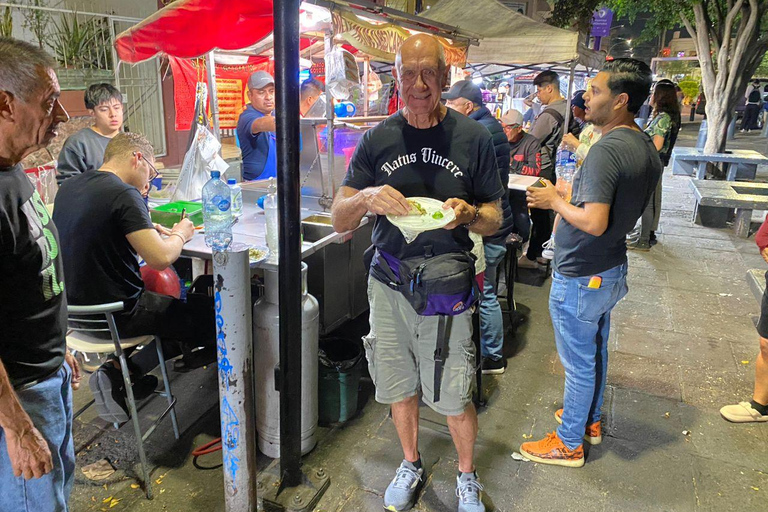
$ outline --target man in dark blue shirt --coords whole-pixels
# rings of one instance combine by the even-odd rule
[[[237,134],[242,154],[242,179],[248,181],[276,177],[276,156],[275,119],[272,113],[275,106],[275,89],[273,76],[264,71],[257,71],[250,76],[248,82],[248,95],[250,103],[239,117],[237,129]]]

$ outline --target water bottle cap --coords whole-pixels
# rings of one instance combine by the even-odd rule
[[[211,172],[211,178],[220,178],[220,171],[214,171],[216,170],[212,171]]]
[[[236,185],[236,179],[232,178],[231,178],[227,180],[227,184],[230,185]]]

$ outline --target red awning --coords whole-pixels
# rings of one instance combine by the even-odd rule
[[[159,53],[184,58],[194,58],[202,56],[214,49],[237,50],[251,46],[270,34],[273,29],[273,0],[177,0],[118,36],[115,43],[119,58],[124,62],[135,63],[150,59]]]

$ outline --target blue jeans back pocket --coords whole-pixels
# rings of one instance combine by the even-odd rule
[[[581,321],[592,323],[597,322],[603,314],[611,310],[618,300],[618,283],[611,283],[611,286],[605,286],[598,288],[591,288],[580,283],[578,285],[578,297],[577,318]]]

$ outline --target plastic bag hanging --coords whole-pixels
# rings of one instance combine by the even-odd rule
[[[223,173],[228,169],[228,164],[218,155],[221,145],[208,128],[206,111],[207,99],[207,87],[205,83],[199,82],[197,88],[195,114],[196,122],[194,126],[193,135],[189,149],[185,155],[176,188],[170,201],[194,200],[202,197],[202,188],[210,178],[210,171],[217,170]]]
[[[335,47],[325,55],[326,81],[326,88],[336,100],[346,100],[350,97],[352,87],[360,85],[360,75],[358,67],[354,57],[351,53],[339,47]]]

